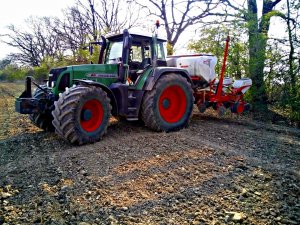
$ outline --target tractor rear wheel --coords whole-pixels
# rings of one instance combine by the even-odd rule
[[[53,117],[51,113],[51,110],[45,110],[45,112],[41,112],[35,113],[29,115],[29,119],[38,127],[46,131],[54,131],[54,127],[52,124]],[[38,88],[36,88],[33,94],[33,98],[40,99],[42,99],[46,97],[46,93],[40,89]],[[47,85],[41,85],[41,87],[49,93],[51,92],[51,88],[47,87]]]
[[[190,116],[191,116],[193,105],[194,100],[191,85],[185,78],[180,75],[176,74],[168,74],[160,78],[152,90],[148,92],[146,92],[142,103],[141,115],[145,125],[152,129],[156,131],[172,131],[181,129],[188,126]]]
[[[106,133],[111,113],[111,108],[110,101],[105,91],[100,88],[83,86],[76,86],[66,90],[55,103],[55,109],[52,113],[54,118],[53,122],[56,132],[65,139],[73,144],[80,144],[92,143],[100,140],[102,136]]]

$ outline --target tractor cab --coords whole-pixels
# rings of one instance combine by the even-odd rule
[[[119,34],[107,37],[107,42],[105,46],[106,52],[104,59],[104,64],[118,64],[125,69],[121,69],[119,75],[119,80],[124,83],[128,83],[130,85],[136,83],[138,77],[144,73],[148,68],[153,67],[167,66],[165,52],[164,43],[166,40],[155,37],[143,35],[135,34],[130,34],[125,29],[123,34]]]

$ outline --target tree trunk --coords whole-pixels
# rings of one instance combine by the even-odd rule
[[[255,33],[249,32],[249,73],[253,83],[252,90],[251,89],[252,98],[253,110],[260,112],[267,112],[267,97],[264,79],[264,73],[265,55],[266,49],[267,39],[264,34],[259,33]]]
[[[257,16],[258,12],[256,0],[248,0],[248,10],[247,21],[248,25],[249,45],[249,73],[251,80],[252,78],[253,85],[251,89],[251,93],[253,108],[254,112],[256,112],[260,114],[264,114],[268,112],[267,101],[267,97],[265,84],[264,77],[264,68],[266,56],[265,56],[267,44],[268,36],[268,32],[270,24],[270,18],[267,14],[272,10],[273,6],[271,8],[269,4],[270,1],[263,1],[263,14],[261,20],[259,21]]]
[[[290,47],[288,63],[289,63],[289,69],[290,85],[290,91],[291,91],[290,95],[293,96],[296,94],[296,75],[294,69],[294,56],[295,50],[293,41],[293,37],[290,16],[291,12],[290,11],[290,2],[291,1],[287,0],[287,9],[288,11],[287,16],[287,20],[288,34]]]

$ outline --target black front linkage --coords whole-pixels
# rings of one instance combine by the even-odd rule
[[[34,82],[32,77],[28,76],[25,81],[25,89],[21,95],[16,100],[15,104],[15,108],[16,112],[18,112],[22,114],[30,114],[34,113],[43,112],[48,109],[48,108],[53,106],[54,99],[54,95],[43,88],[35,82]],[[32,94],[31,85],[32,83],[39,89],[43,91],[45,94],[45,98],[39,99],[33,97]]]

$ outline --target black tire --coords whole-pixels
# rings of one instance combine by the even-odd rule
[[[142,119],[146,126],[156,131],[166,131],[166,132],[178,130],[188,126],[190,117],[192,112],[194,99],[192,90],[191,85],[185,78],[180,75],[176,74],[169,74],[165,75],[159,79],[152,90],[145,93],[142,104],[141,113]]]
[[[73,144],[80,144],[92,143],[100,140],[102,136],[106,133],[109,122],[109,119],[111,115],[111,109],[110,100],[107,96],[106,92],[100,88],[83,86],[75,86],[77,87],[67,88],[65,92],[60,95],[59,99],[55,103],[55,108],[52,113],[54,118],[53,123],[56,132],[66,140]]]
[[[34,113],[29,115],[29,119],[38,127],[46,131],[51,131],[52,133],[55,129],[53,125],[52,124],[53,117],[51,111],[52,110],[47,110],[44,112]],[[45,92],[38,88],[36,88],[33,94],[33,97],[37,99],[41,99],[45,98],[46,94]],[[41,85],[41,87],[47,91],[49,94],[52,90],[52,89],[48,87],[46,86],[48,85]]]
[[[231,108],[231,111],[232,113],[241,114],[245,111],[245,104],[242,102],[237,102],[233,104]]]

